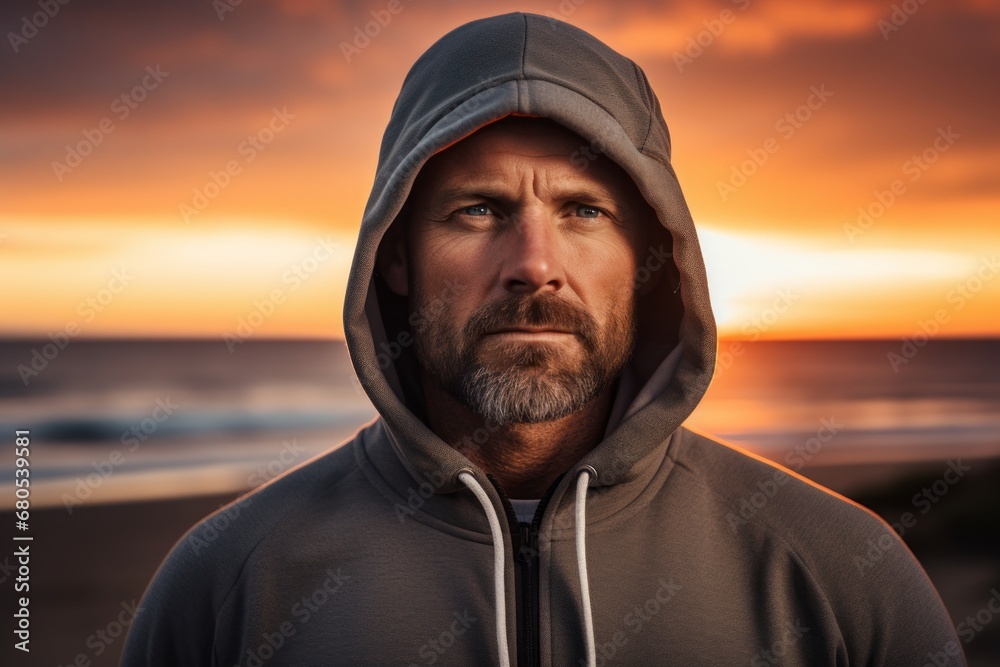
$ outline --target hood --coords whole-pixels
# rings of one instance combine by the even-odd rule
[[[438,494],[466,488],[458,474],[474,467],[466,457],[436,436],[425,424],[404,298],[392,294],[375,270],[377,252],[384,235],[402,209],[420,169],[430,157],[494,121],[512,114],[547,117],[589,140],[592,153],[603,153],[625,170],[657,214],[664,244],[653,244],[639,260],[637,275],[639,320],[635,353],[617,384],[614,404],[604,439],[579,462],[594,471],[590,486],[614,485],[630,478],[636,463],[677,429],[701,400],[713,373],[717,341],[702,256],[693,222],[670,161],[670,138],[656,97],[642,69],[589,34],[562,21],[536,14],[510,13],[469,22],[444,35],[417,60],[406,76],[381,143],[374,184],[366,206],[347,287],[344,315],[346,341],[358,379],[381,416],[401,462],[418,483],[430,481]],[[665,264],[674,261],[680,286],[672,285]]]

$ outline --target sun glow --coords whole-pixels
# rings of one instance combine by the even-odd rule
[[[909,313],[905,303],[915,295],[925,295],[976,273],[976,259],[963,254],[922,250],[886,249],[825,249],[802,240],[773,235],[751,235],[722,230],[715,226],[702,226],[699,235],[705,258],[712,302],[721,335],[732,337],[823,337],[849,335],[850,330],[868,332],[886,325],[886,316],[897,318],[905,332],[910,320],[924,315],[927,306],[919,306]]]

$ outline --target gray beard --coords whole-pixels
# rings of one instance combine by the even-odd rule
[[[494,343],[494,358],[503,358],[506,366],[498,369],[495,364],[484,364],[475,350],[482,339],[477,333],[484,325],[480,322],[512,322],[506,317],[484,312],[479,322],[471,322],[459,338],[459,328],[450,324],[447,312],[442,312],[431,321],[428,328],[414,336],[416,354],[421,367],[433,382],[470,410],[497,425],[539,423],[560,419],[581,410],[614,382],[629,360],[634,346],[637,326],[634,299],[626,299],[627,311],[611,313],[604,330],[599,330],[588,313],[567,314],[566,306],[561,306],[554,311],[564,313],[564,319],[539,317],[549,309],[518,311],[536,315],[526,318],[533,324],[539,325],[576,318],[579,344],[584,352],[582,361],[571,364],[564,363],[565,352],[560,346],[547,343]]]
[[[538,423],[556,420],[581,410],[603,390],[607,383],[604,374],[592,368],[579,373],[563,371],[531,371],[515,366],[503,370],[490,369],[476,362],[461,379],[461,385],[458,392],[451,391],[452,395],[474,412],[491,422],[501,426],[512,423]]]

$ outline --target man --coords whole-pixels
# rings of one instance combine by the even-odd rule
[[[656,97],[639,67],[581,30],[543,16],[514,13],[467,23],[439,40],[412,67],[392,112],[350,274],[344,328],[357,375],[381,416],[342,446],[289,472],[203,521],[178,543],[152,582],[128,638],[123,664],[218,665],[440,664],[457,665],[888,665],[964,665],[956,634],[930,580],[891,529],[871,513],[776,466],[681,426],[707,389],[714,365],[716,335],[696,232],[670,163],[669,139]],[[875,544],[878,552],[862,573],[854,566]],[[746,498],[754,498],[753,514],[740,511]]]

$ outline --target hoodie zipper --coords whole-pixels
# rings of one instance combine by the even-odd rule
[[[524,639],[518,642],[519,648],[518,664],[533,667],[538,664],[537,622],[538,607],[537,590],[538,586],[537,549],[537,530],[533,523],[519,522],[520,539],[516,550],[520,573],[519,582],[520,591],[519,626],[518,635]]]
[[[515,566],[517,625],[517,667],[535,667],[540,664],[539,621],[539,565],[538,534],[542,515],[547,504],[563,475],[555,479],[538,504],[531,523],[518,521],[512,505],[499,483],[492,475],[486,474],[499,494],[506,511],[511,529],[511,534]]]

